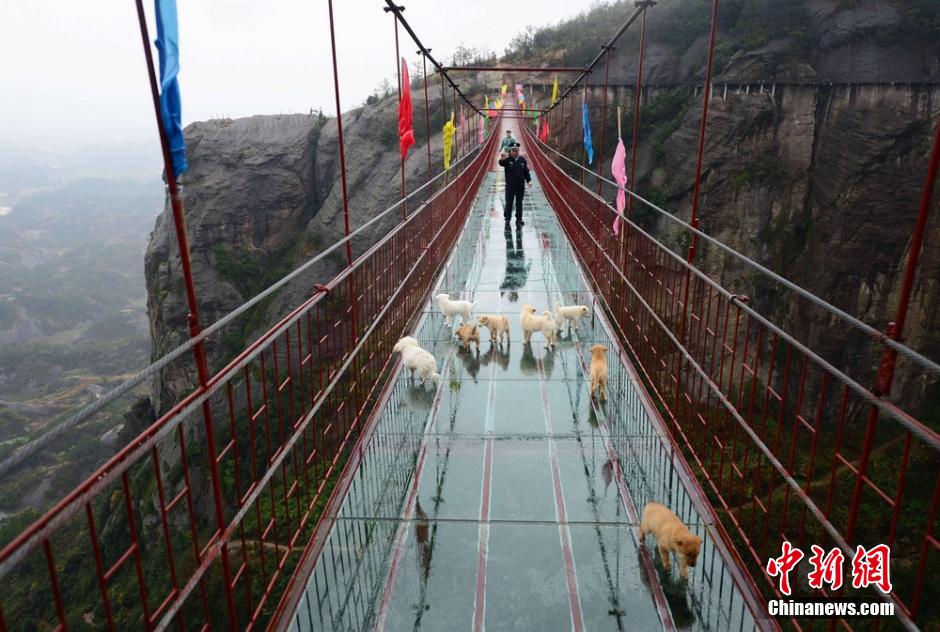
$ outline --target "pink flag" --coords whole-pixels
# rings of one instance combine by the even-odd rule
[[[621,219],[619,215],[623,213],[625,206],[625,193],[622,187],[625,187],[627,180],[625,165],[625,160],[626,154],[622,139],[618,139],[618,143],[613,157],[611,170],[614,178],[620,188],[618,188],[616,200],[616,206],[618,213],[613,225],[613,232],[616,236],[619,234]]]
[[[484,121],[483,117],[478,117],[478,142],[483,144],[484,140]]]

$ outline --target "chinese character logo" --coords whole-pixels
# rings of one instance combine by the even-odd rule
[[[792,547],[789,541],[784,541],[782,547],[782,553],[780,557],[769,559],[766,566],[766,571],[770,577],[779,577],[778,583],[780,592],[785,595],[791,595],[791,589],[789,579],[789,573],[803,558],[804,554],[800,549]]]
[[[892,589],[890,578],[890,550],[887,545],[881,544],[867,550],[861,546],[857,546],[852,562],[852,588],[865,588],[873,585],[879,588],[885,594],[890,593]]]
[[[808,560],[812,568],[808,576],[810,588],[823,589],[823,584],[827,584],[834,590],[841,588],[843,581],[843,565],[845,558],[840,548],[834,548],[824,555],[825,550],[816,545],[811,545],[812,555]]]

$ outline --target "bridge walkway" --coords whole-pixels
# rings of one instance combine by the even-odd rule
[[[587,365],[593,343],[616,347],[536,177],[524,203],[526,225],[505,227],[502,219],[503,173],[496,169],[486,176],[461,238],[433,292],[477,302],[473,314],[500,314],[510,317],[511,343],[492,344],[483,330],[481,352],[461,350],[433,300],[424,307],[415,336],[436,356],[442,379],[440,389],[415,383],[400,373],[365,448],[365,453],[289,625],[295,630],[431,629],[518,630],[648,630],[652,629],[749,630],[759,627],[735,586],[708,525],[700,518],[666,439],[657,431],[631,368],[610,352],[610,400],[601,403],[590,398]],[[706,542],[688,583],[663,570],[652,543],[640,544],[637,513],[651,499],[672,507]],[[591,313],[573,333],[566,326],[555,349],[547,349],[541,333],[523,346],[518,314],[521,304],[533,304],[540,312],[556,303],[589,305]]]

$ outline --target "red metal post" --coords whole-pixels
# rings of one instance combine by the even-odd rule
[[[328,0],[332,60],[334,80],[334,88],[337,122],[340,165],[342,196],[343,200],[344,234],[348,237],[350,233],[350,222],[347,187],[343,133],[342,115],[340,101],[340,92],[338,80],[338,73],[332,0]],[[353,260],[350,241],[346,241],[347,265],[351,266]]]
[[[719,0],[713,0],[705,80],[703,90],[703,111],[700,125],[692,203],[690,224],[695,228],[699,227],[698,212],[706,128],[707,128],[708,109],[711,92],[711,84],[717,24],[717,16]],[[697,235],[693,232],[687,260],[691,263],[694,259],[697,243]]]
[[[712,72],[715,40],[717,28],[717,15],[719,0],[713,0],[705,80],[703,91],[703,112],[700,124],[695,176],[693,188],[692,208],[690,223],[694,229],[699,227],[698,214],[698,206],[705,139]],[[681,345],[686,345],[685,336],[687,325],[691,276],[690,268],[686,268],[684,274],[681,315],[678,340]],[[675,408],[679,409],[681,393],[683,359],[681,354],[677,354],[675,368]],[[687,262],[693,263],[697,245],[697,234],[693,233],[687,255]]]
[[[606,125],[607,107],[608,82],[609,78],[609,59],[611,46],[605,46],[605,69],[601,126],[600,143],[598,148],[599,158],[597,166],[597,172],[603,176],[603,169],[605,134]],[[601,195],[603,184],[603,180],[598,177],[597,186],[597,193]]]
[[[938,125],[934,139],[924,187],[906,264],[895,320],[888,324],[887,335],[891,340],[900,340],[903,336],[903,328],[905,324],[920,255],[922,248],[940,160],[940,125]],[[867,419],[865,436],[853,491],[846,531],[846,540],[851,544],[857,522],[862,490],[872,449],[875,429],[879,415],[879,408],[872,405]],[[876,395],[885,396],[890,394],[896,363],[897,352],[889,346],[885,346],[873,391]]]
[[[646,6],[642,14],[642,16],[636,87],[633,131],[631,153],[631,169],[629,182],[629,186],[635,189],[636,185],[635,181],[638,135],[641,106],[642,82],[643,63],[645,46],[645,37],[647,20],[646,17]],[[632,218],[633,205],[634,201],[632,196],[629,196],[627,216]]]
[[[403,88],[402,83],[401,69],[402,61],[399,50],[398,19],[397,13],[393,12],[395,39],[395,52],[399,108],[401,107],[402,93]],[[401,206],[402,210],[402,219],[407,218],[406,184],[405,179],[405,158],[403,154],[400,159],[401,185],[401,197],[403,201]]]
[[[194,283],[181,193],[175,176],[159,100],[159,90],[142,0],[135,0],[159,136],[163,155],[165,176],[169,193],[188,306],[188,324],[191,337],[195,338],[201,333],[201,329]],[[226,529],[217,459],[217,453],[210,405],[207,400],[202,406],[203,418],[206,434],[207,448],[210,455],[209,463],[217,530],[220,534]],[[231,592],[231,572],[228,559],[227,548],[222,546],[223,575],[226,587],[226,605],[230,628],[234,630],[237,626],[233,596]],[[193,348],[200,390],[206,390],[209,379],[208,363],[204,344],[201,340]]]
[[[422,54],[423,68],[423,72],[426,121],[427,156],[428,172],[427,179],[429,182],[432,177],[431,150],[431,140],[432,136],[430,128],[429,107],[429,102],[427,82],[427,59],[426,55]]]

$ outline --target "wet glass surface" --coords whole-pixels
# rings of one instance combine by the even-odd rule
[[[686,630],[751,630],[757,627],[712,542],[712,529],[700,519],[673,463],[675,457],[648,417],[629,372],[610,355],[609,401],[591,401],[587,371],[591,347],[596,341],[611,347],[608,333],[537,181],[525,197],[525,227],[504,227],[502,219],[502,172],[488,173],[457,249],[434,292],[477,302],[473,313],[509,316],[511,331],[509,344],[494,344],[483,329],[481,351],[462,351],[433,301],[425,306],[416,337],[437,359],[442,378],[440,389],[419,385],[400,374],[292,622],[295,630],[427,629],[550,630],[662,630],[664,619]],[[652,542],[641,544],[633,511],[652,499],[668,505],[705,541],[689,583],[663,570]],[[554,349],[547,349],[541,332],[524,346],[518,321],[521,304],[533,304],[540,313],[558,303],[587,305],[592,311],[575,331],[565,326]],[[623,476],[618,478],[613,458],[619,461]]]

